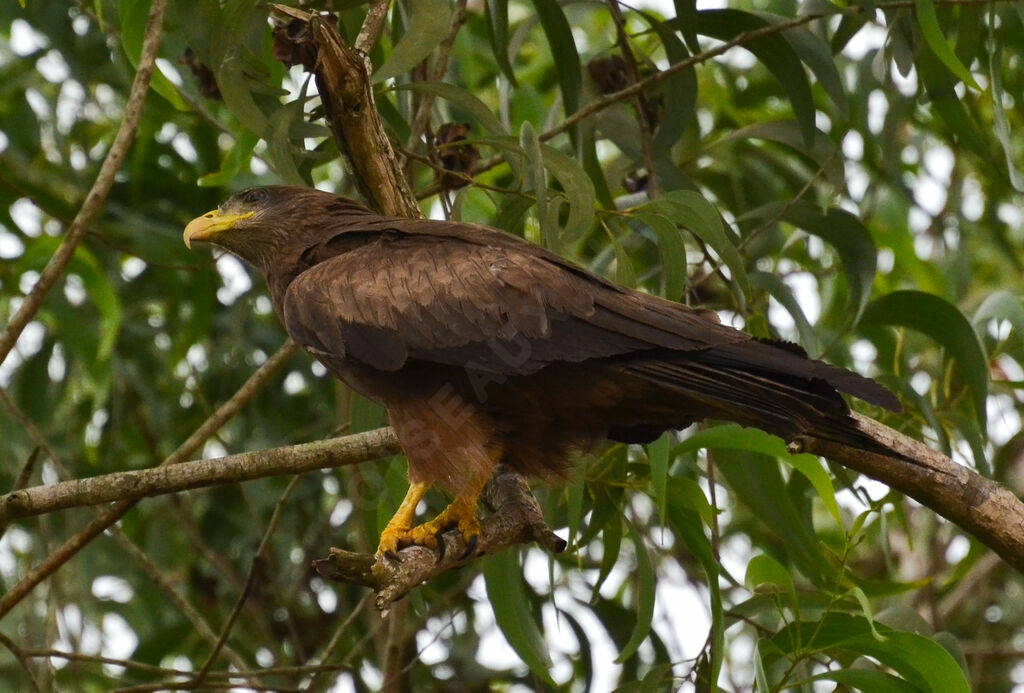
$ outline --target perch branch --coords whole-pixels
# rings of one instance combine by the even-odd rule
[[[495,553],[511,546],[535,541],[548,551],[555,553],[563,551],[567,543],[551,531],[545,523],[538,503],[522,477],[506,465],[500,465],[482,493],[485,501],[494,512],[482,521],[478,543],[472,556],[463,558],[468,547],[458,531],[448,532],[440,538],[444,543],[444,555],[439,559],[436,551],[420,546],[410,546],[400,551],[398,560],[372,554],[355,553],[334,548],[328,557],[313,562],[314,569],[324,578],[372,588],[376,594],[375,601],[377,608],[383,611],[419,584],[437,575],[462,565],[473,557]]]

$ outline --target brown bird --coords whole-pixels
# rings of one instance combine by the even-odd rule
[[[385,408],[408,460],[411,488],[381,536],[378,552],[389,554],[410,543],[436,548],[439,533],[457,526],[472,549],[479,531],[476,501],[499,461],[531,476],[563,473],[570,451],[607,438],[628,443],[653,441],[665,430],[683,428],[707,417],[759,428],[789,440],[802,435],[833,440],[858,449],[888,452],[853,426],[840,391],[898,412],[902,407],[893,394],[868,378],[809,358],[798,346],[759,339],[718,323],[715,314],[617,286],[534,244],[492,228],[467,223],[383,217],[348,199],[312,189],[284,186],[248,188],[187,225],[183,240],[214,242],[257,267],[265,275],[275,309],[290,335],[337,377]],[[432,483],[454,494],[453,502],[434,520],[414,527],[414,509]]]

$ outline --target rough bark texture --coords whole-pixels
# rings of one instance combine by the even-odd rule
[[[349,165],[349,169],[362,197],[372,207],[384,214],[410,218],[422,217],[419,206],[405,179],[376,107],[368,67],[362,56],[345,44],[334,25],[321,19],[320,15],[281,5],[271,4],[271,11],[307,24],[310,32],[294,40],[312,43],[317,57],[312,70],[323,105],[326,122]]]
[[[979,475],[968,468],[957,464],[944,455],[907,436],[864,416],[852,414],[857,427],[872,438],[914,462],[902,460],[849,448],[833,442],[817,439],[803,439],[790,445],[791,449],[820,455],[864,474],[904,493],[972,534],[1020,572],[1024,574],[1024,502],[1003,485]]]
[[[114,473],[14,491],[0,497],[0,523],[27,516],[37,515],[63,509],[152,496],[285,474],[297,474],[319,469],[332,468],[373,460],[400,452],[397,440],[389,427],[362,434],[293,446],[274,448],[199,461]]]
[[[484,489],[483,498],[493,512],[483,520],[481,535],[472,553],[466,556],[467,546],[458,530],[443,534],[444,553],[419,546],[411,546],[399,552],[397,560],[378,555],[360,554],[334,548],[328,557],[313,562],[314,567],[323,578],[371,587],[376,594],[375,605],[382,611],[422,582],[482,555],[491,554],[512,546],[534,541],[553,554],[563,551],[567,543],[551,531],[545,523],[537,501],[523,479],[509,467],[501,465]]]

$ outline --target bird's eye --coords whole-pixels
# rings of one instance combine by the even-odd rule
[[[254,188],[246,193],[243,199],[246,204],[256,204],[265,201],[268,196],[267,190],[263,188]]]

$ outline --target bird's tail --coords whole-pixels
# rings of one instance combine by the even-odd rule
[[[894,395],[876,382],[847,370],[809,359],[799,347],[783,343],[753,341],[721,346],[697,352],[661,354],[656,358],[639,358],[624,365],[631,375],[655,385],[661,408],[678,402],[686,419],[713,418],[722,419],[765,430],[790,441],[803,436],[822,438],[880,454],[893,454],[892,450],[858,429],[853,423],[848,406],[838,392],[843,392],[894,411],[900,411],[902,407]]]

